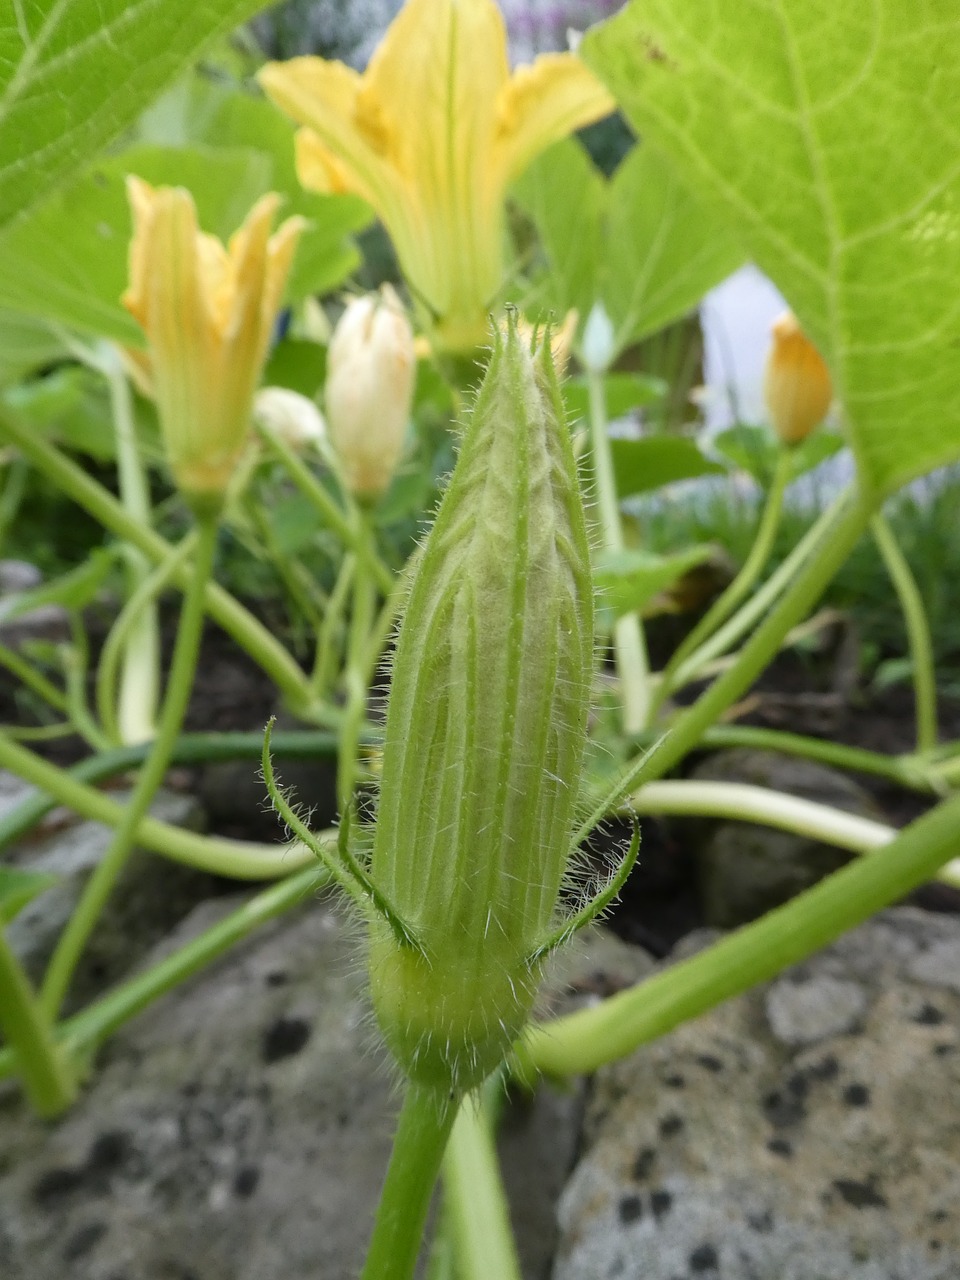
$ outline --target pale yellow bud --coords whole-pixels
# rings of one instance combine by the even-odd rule
[[[788,310],[775,321],[771,330],[772,343],[767,359],[764,383],[764,397],[774,430],[784,445],[795,445],[804,440],[819,424],[827,414],[833,395],[830,373],[816,348],[805,335],[794,315]]]
[[[416,364],[413,333],[400,299],[388,284],[375,293],[351,301],[337,325],[329,347],[325,401],[329,435],[339,457],[345,482],[356,496],[371,499],[378,497],[388,488],[401,456],[412,402]]]
[[[290,447],[298,451],[320,444],[326,435],[326,426],[323,416],[314,401],[299,393],[285,387],[264,387],[254,397],[254,417],[261,427]]]

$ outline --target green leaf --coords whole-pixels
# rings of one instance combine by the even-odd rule
[[[710,446],[735,466],[747,472],[765,490],[772,481],[781,448],[772,432],[765,427],[740,423],[720,432],[711,439]],[[844,448],[846,442],[837,432],[819,430],[814,432],[801,443],[791,449],[791,481],[818,466]]]
[[[625,372],[616,372],[604,375],[604,386],[607,417],[611,420],[625,415],[637,408],[647,407],[661,402],[667,391],[667,385],[662,379],[644,374]],[[587,419],[589,414],[589,395],[586,379],[576,378],[567,381],[561,386],[568,416],[572,420]]]
[[[55,875],[5,866],[0,866],[0,926],[6,926],[37,896],[57,883],[58,879]]]
[[[202,228],[226,241],[261,194],[294,183],[285,160],[278,160],[276,153],[250,145],[170,147],[144,143],[96,165],[0,237],[0,304],[46,317],[61,324],[129,344],[143,343],[139,328],[119,302],[128,277],[128,248],[133,228],[124,181],[128,173],[135,173],[152,183],[183,186],[193,192]],[[287,293],[292,300],[337,284],[358,264],[358,254],[346,235],[368,216],[365,205],[346,197],[296,197],[288,199],[283,213],[298,212],[311,219],[298,247]],[[250,104],[275,114],[268,104],[249,99]]]
[[[580,53],[613,91],[634,127],[671,162],[680,180],[722,212],[756,262],[774,279],[832,369],[864,489],[876,499],[922,472],[960,457],[960,314],[955,283],[960,277],[960,141],[955,124],[960,91],[960,26],[952,0],[883,0],[833,5],[761,0],[634,0],[618,16],[586,36]]]
[[[265,7],[263,0],[35,0],[9,0],[0,23],[0,228],[77,170],[134,121],[138,113],[210,43]]]
[[[100,462],[112,461],[116,455],[116,443],[108,389],[102,377],[91,369],[74,364],[59,367],[47,375],[8,388],[2,399],[9,412],[37,431],[74,450],[84,453]],[[145,460],[161,459],[162,452],[156,415],[152,405],[139,397],[134,398],[135,424]]]
[[[293,494],[268,513],[275,541],[275,549],[283,556],[293,556],[305,550],[314,540],[322,525],[322,520],[314,504],[302,494]]]
[[[374,212],[367,203],[352,195],[319,195],[303,190],[296,173],[294,142],[296,129],[292,122],[260,94],[253,94],[240,86],[218,83],[194,73],[180,82],[140,120],[141,139],[166,146],[188,147],[195,146],[251,149],[270,158],[271,175],[268,187],[285,197],[284,216],[299,214],[310,222],[301,239],[287,290],[292,299],[332,291],[360,266],[360,255],[349,235],[371,224]]]
[[[562,313],[576,306],[583,324],[594,302],[602,300],[615,328],[616,349],[620,351],[693,310],[707,290],[739,266],[744,257],[715,214],[700,204],[678,180],[659,154],[643,144],[633,148],[608,182],[594,169],[580,144],[568,138],[540,156],[514,187],[515,197],[537,226],[551,270],[545,285],[547,304]]]
[[[0,239],[0,303],[38,314],[67,326],[132,344],[143,344],[139,327],[119,302],[128,277],[128,247],[133,228],[125,188],[125,174],[133,172],[154,183],[170,182],[190,188],[198,201],[198,214],[204,228],[222,237],[231,232],[270,180],[269,159],[255,152],[174,149],[141,146],[96,166],[71,185],[51,198],[29,218],[18,223]]]
[[[723,474],[724,468],[706,458],[693,440],[680,437],[659,436],[639,439],[625,439],[615,438],[610,441],[618,495],[622,498],[659,488],[666,484],[709,474]]]
[[[264,386],[280,386],[294,390],[309,398],[314,398],[323,387],[325,381],[327,348],[309,340],[287,338],[277,344],[270,356],[264,372],[263,381]]]
[[[80,610],[92,602],[113,568],[115,556],[111,550],[102,549],[93,552],[80,566],[52,581],[28,590],[4,597],[0,602],[0,620],[6,622],[45,605],[58,604],[69,610]]]
[[[44,322],[18,312],[0,309],[0,387],[15,382],[39,368],[62,358],[65,354],[65,347]]]
[[[668,555],[659,555],[651,552],[632,550],[602,554],[598,559],[594,573],[595,582],[601,595],[600,608],[613,619],[627,613],[643,609],[659,594],[690,570],[710,559],[716,552],[711,545],[699,545]]]

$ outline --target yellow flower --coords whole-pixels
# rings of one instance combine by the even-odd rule
[[[771,330],[772,344],[767,358],[764,383],[764,396],[773,427],[781,442],[786,445],[799,444],[815,429],[827,414],[833,397],[831,377],[826,365],[816,348],[806,336],[792,312],[786,311],[773,323]]]
[[[297,167],[304,186],[323,191],[350,191],[369,201],[385,224],[412,292],[427,311],[436,344],[449,350],[467,350],[488,340],[487,315],[503,283],[504,200],[507,186],[546,146],[614,110],[614,100],[585,66],[572,54],[549,54],[510,75],[504,24],[494,0],[407,0],[362,75],[341,63],[306,57],[265,66],[258,78],[276,104],[305,127],[297,136]]]
[[[191,503],[217,506],[247,445],[252,403],[303,220],[288,218],[271,238],[270,229],[280,199],[272,193],[261,198],[225,248],[215,237],[199,232],[193,196],[181,188],[155,187],[132,175],[127,184],[135,224],[129,257],[130,284],[121,301],[143,328],[148,341],[148,378],[156,400],[170,467],[177,485]]]

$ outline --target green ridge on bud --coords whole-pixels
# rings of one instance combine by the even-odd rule
[[[588,544],[575,463],[547,341],[531,356],[511,315],[495,339],[492,359],[465,431],[456,467],[415,570],[396,650],[386,731],[381,792],[370,873],[418,944],[406,946],[379,916],[371,924],[370,979],[375,1012],[388,1044],[409,1077],[433,1088],[458,1091],[475,1085],[504,1059],[527,1017],[535,993],[545,940],[556,934],[557,901],[568,860],[582,761],[593,664],[593,607]]]

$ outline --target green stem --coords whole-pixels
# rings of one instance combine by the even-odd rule
[[[146,741],[154,737],[160,685],[160,638],[158,614],[155,599],[147,596],[135,615],[131,616],[125,629],[117,702],[117,723],[120,741],[127,743]],[[133,404],[129,385],[118,351],[109,344],[104,344],[99,354],[101,368],[109,389],[117,452],[119,491],[123,507],[135,522],[149,528],[152,516],[149,488],[135,431]],[[149,569],[150,561],[141,549],[128,543],[124,548],[128,595],[134,594]]]
[[[154,735],[154,728],[142,734],[134,733],[135,722],[131,709],[130,694],[123,689],[131,683],[136,667],[135,654],[139,651],[140,619],[144,612],[155,614],[155,599],[192,553],[196,544],[197,533],[195,529],[184,537],[168,559],[149,572],[144,561],[131,594],[112,625],[101,652],[96,679],[96,706],[101,723],[110,741],[127,745],[148,742]],[[145,674],[151,679],[148,668],[154,660],[144,655]],[[153,708],[150,719],[155,715],[155,696],[151,694],[150,701]],[[145,731],[148,726],[144,718],[141,726]],[[122,663],[124,672],[117,680]]]
[[[602,373],[587,369],[587,378],[592,455],[602,544],[606,552],[622,552],[625,546],[608,432],[604,380]],[[644,634],[639,616],[634,611],[615,621],[613,633],[615,655],[621,687],[624,731],[628,735],[641,731],[649,721],[650,703],[649,667]]]
[[[654,713],[673,690],[675,674],[690,654],[696,651],[729,617],[752,588],[770,557],[782,513],[784,495],[792,475],[792,452],[782,447],[778,453],[777,464],[754,541],[746,560],[738,574],[679,645],[663,672],[657,691],[654,707]]]
[[[142,764],[153,744],[119,748],[92,756],[66,772],[0,734],[0,764],[39,789],[0,815],[0,850],[31,829],[60,802],[86,818],[116,827],[124,815],[122,806],[88,785],[125,772]],[[174,859],[220,874],[244,878],[268,878],[297,869],[287,860],[291,853],[273,844],[267,845],[202,836],[147,817],[137,830],[137,842]],[[263,744],[262,732],[193,734],[179,736],[171,757],[171,764],[190,764],[220,760],[260,760]],[[276,757],[307,759],[335,757],[338,741],[332,734],[315,731],[291,731],[274,733],[271,746]],[[380,735],[365,731],[360,740],[371,743],[380,742]]]
[[[376,600],[376,589],[369,571],[370,557],[369,552],[359,555],[353,582],[353,597],[344,683],[346,691],[346,702],[340,731],[337,784],[339,809],[342,815],[350,811],[356,779],[358,743],[365,716],[369,685],[368,651]],[[355,536],[357,542],[372,545],[371,530],[363,514],[358,512],[357,519],[363,522],[363,531]]]
[[[700,744],[705,747],[751,747],[815,760],[842,768],[886,778],[903,786],[927,793],[935,792],[933,769],[909,756],[893,757],[861,748],[783,731],[750,726],[718,725],[705,731]]]
[[[140,548],[153,563],[163,563],[175,549],[151,529],[132,519],[117,500],[102,486],[38,433],[19,423],[11,416],[0,413],[0,431],[44,474],[113,534]],[[206,610],[258,664],[272,680],[286,700],[305,717],[311,710],[307,678],[287,651],[262,624],[231,595],[212,581],[205,588]],[[176,574],[176,583],[185,589],[196,570],[186,564]]]
[[[897,594],[906,625],[913,678],[915,701],[917,752],[922,753],[935,749],[938,738],[935,664],[931,636],[923,601],[908,563],[885,517],[878,511],[871,523],[871,531]]]
[[[494,1122],[484,1090],[477,1096],[468,1098],[461,1107],[453,1127],[443,1164],[444,1212],[454,1242],[457,1280],[521,1280],[521,1272],[513,1237],[508,1206],[501,1178],[494,1137]],[[503,1087],[498,1079],[495,1088]]]
[[[740,609],[676,670],[671,686],[676,690],[694,679],[705,665],[730,650],[750,628],[754,626],[787,587],[820,544],[824,531],[831,526],[850,494],[844,490],[817,519],[790,554]]]
[[[150,1004],[210,963],[267,921],[300,904],[325,881],[324,871],[313,861],[311,866],[255,895],[250,900],[195,938],[148,969],[123,983],[80,1012],[61,1023],[57,1030],[60,1043],[74,1056],[86,1057],[111,1034]],[[15,1068],[12,1050],[0,1050],[0,1079],[10,1077]]]
[[[172,860],[218,875],[239,879],[268,879],[286,875],[313,859],[308,851],[298,844],[288,845],[262,844],[200,835],[144,815],[137,824],[132,836],[138,843]],[[19,744],[0,736],[0,764],[82,816],[119,830],[128,820],[129,809],[100,792],[77,781],[75,777],[42,759]],[[42,812],[50,807],[48,801],[31,799],[23,803],[38,806]],[[1,828],[7,836],[10,830],[6,818]],[[262,737],[258,737],[258,747],[262,750]]]
[[[580,828],[577,839],[583,840],[613,807],[617,806],[635,788],[664,776],[699,742],[703,734],[752,683],[777,652],[786,634],[811,608],[861,536],[869,520],[869,513],[856,491],[846,494],[846,502],[833,509],[833,519],[823,530],[815,555],[811,555],[775,607],[743,648],[736,664],[721,676],[690,706],[681,712],[671,729],[642,757],[623,772],[608,794]]]
[[[55,1017],[66,993],[78,959],[107,899],[123,869],[133,846],[137,831],[165,774],[176,739],[179,734],[192,690],[204,620],[204,589],[211,575],[217,546],[218,523],[216,517],[199,518],[199,535],[193,574],[184,599],[164,701],[153,747],[143,766],[121,821],[102,859],[87,882],[82,895],[53,953],[41,990],[41,997],[48,1016]]]
[[[318,633],[314,663],[310,679],[311,687],[315,696],[323,697],[330,683],[336,643],[342,625],[346,602],[352,587],[357,561],[352,553],[343,558],[333,590],[330,595],[325,613]]]
[[[63,664],[68,715],[76,730],[94,750],[101,751],[111,745],[92,714],[87,699],[89,660],[89,647],[82,619],[75,613],[71,613],[70,620],[72,643],[68,646],[61,646],[60,653]]]
[[[649,783],[631,795],[624,811],[626,816],[648,814],[720,818],[763,825],[822,841],[857,854],[867,854],[895,839],[899,831],[894,827],[813,801],[750,784],[688,780],[670,780]],[[960,858],[954,858],[941,869],[937,877],[941,882],[960,888]]]
[[[76,1085],[51,1026],[29,981],[0,928],[0,1027],[8,1044],[12,1067],[20,1075],[24,1089],[33,1108],[40,1116],[50,1117],[57,1115],[69,1106],[76,1094]]]
[[[62,712],[68,712],[68,699],[65,693],[56,686],[15,651],[0,643],[0,666],[4,667],[28,688],[52,707]]]
[[[553,1075],[593,1072],[604,1064],[627,1055],[649,1041],[795,964],[931,878],[955,854],[960,823],[960,796],[952,796],[905,829],[896,839],[866,858],[855,861],[788,903],[728,936],[706,950],[593,1007],[528,1030],[520,1054],[537,1070]]]
[[[360,557],[369,573],[383,592],[389,591],[394,575],[378,556],[372,543],[340,508],[318,479],[297,453],[278,436],[262,428],[261,433],[283,463],[291,478],[303,494],[314,504],[320,515],[345,545]]]
[[[447,1141],[457,1113],[459,1100],[408,1081],[385,1181],[382,1190],[373,1232],[361,1280],[413,1280],[431,1196],[439,1173]]]

